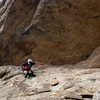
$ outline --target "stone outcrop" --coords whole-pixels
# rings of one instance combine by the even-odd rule
[[[95,93],[92,100],[100,100],[100,91],[99,91]]]
[[[85,60],[75,65],[76,67],[78,66],[81,67],[79,66],[86,68],[86,67],[91,68],[100,68],[100,46],[94,50],[87,60]],[[73,64],[73,66],[74,66],[74,65]]]
[[[42,65],[38,65],[40,66],[36,66],[32,67],[32,71],[33,70],[36,77],[30,77],[30,79],[25,79],[23,74],[22,73],[20,66],[1,66],[0,69],[0,75],[5,72],[5,73],[0,79],[0,100],[92,100],[92,97],[93,99],[94,100],[100,100],[95,98],[99,98],[98,92],[96,94],[95,93],[96,91],[99,91],[100,89],[100,69],[96,68],[90,69],[79,68],[75,69],[70,68],[66,68],[62,66],[56,66]],[[94,94],[95,94],[95,96],[93,97]],[[68,67],[68,65],[65,66]],[[46,66],[45,67],[45,68],[42,67]],[[3,70],[5,71],[2,71]]]
[[[68,63],[73,64],[81,61],[88,58],[95,48],[97,48],[100,44],[100,5],[99,0],[91,0],[91,2],[88,0],[16,0],[13,5],[11,9],[3,31],[0,36],[0,64],[18,64],[27,59],[27,58],[31,58],[34,60],[45,63],[54,64],[64,64]]]

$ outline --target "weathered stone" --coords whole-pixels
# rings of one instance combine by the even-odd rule
[[[51,86],[55,86],[59,84],[59,81],[57,80],[53,80],[55,81],[50,82]]]
[[[91,0],[91,2],[88,0],[35,0],[25,0],[23,3],[23,0],[6,0],[6,2],[11,1],[11,2],[15,1],[10,11],[9,15],[5,24],[4,31],[1,33],[0,38],[0,64],[15,64],[15,65],[20,63],[28,58],[31,58],[37,61],[45,63],[54,64],[66,64],[70,63],[71,64],[76,63],[88,58],[92,51],[100,45],[100,15],[100,1],[98,0]],[[95,59],[91,63],[87,64],[91,67],[98,67],[100,66],[100,62]],[[8,12],[4,14],[6,16]],[[0,21],[1,25],[3,21]],[[9,3],[8,8],[10,5]]]
[[[39,88],[41,89],[37,89],[34,91],[38,94],[41,93],[50,92],[52,90],[49,88]]]
[[[47,66],[50,68],[44,68],[40,70],[39,67],[41,67],[41,65],[37,66],[34,72],[38,73],[38,76],[29,79],[25,79],[23,75],[23,74],[18,75],[14,74],[22,71],[16,68],[19,68],[16,66],[8,66],[9,72],[9,73],[0,79],[0,100],[6,100],[5,98],[9,98],[7,100],[44,100],[82,100],[91,100],[94,93],[99,90],[100,84],[100,79],[99,81],[100,73],[100,69],[95,68],[91,69],[84,69],[80,68],[74,69],[62,67],[57,67]],[[59,84],[55,86],[50,85],[53,84],[57,84],[59,81]],[[6,77],[9,77],[4,80],[2,80]],[[2,69],[5,69],[5,67],[2,67]],[[92,73],[87,73],[88,71],[91,72]],[[94,96],[94,98],[97,97],[98,96]],[[38,70],[36,70],[37,68],[38,67]],[[83,72],[87,71],[86,73]],[[55,78],[56,76],[56,80]],[[99,93],[98,91],[97,93]]]
[[[49,98],[43,97],[45,98],[39,98],[35,100],[63,100],[60,98]]]
[[[100,91],[99,91],[95,93],[92,100],[100,100]]]
[[[4,77],[3,80],[7,80],[15,76],[22,74],[22,72],[14,72],[16,73],[12,73]]]
[[[68,82],[63,86],[64,89],[68,89],[74,86],[74,83]]]
[[[0,71],[0,78],[2,78],[6,73],[7,75],[7,68],[2,68],[1,66]]]
[[[68,92],[70,93],[67,93],[62,96],[60,96],[64,99],[74,99],[79,100],[77,99],[82,99],[81,96],[76,93],[72,92]]]
[[[100,45],[99,47],[95,49],[88,59],[78,64],[77,66],[81,66],[80,65],[83,67],[95,68],[99,68],[100,66],[100,60],[99,62],[100,56]],[[90,71],[90,73],[91,73],[91,72]]]

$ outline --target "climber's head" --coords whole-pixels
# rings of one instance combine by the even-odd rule
[[[32,59],[28,59],[28,63],[32,62]]]

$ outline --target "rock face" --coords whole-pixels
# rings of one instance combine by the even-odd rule
[[[99,91],[95,93],[92,100],[100,100],[100,91]]]
[[[7,19],[8,14],[12,5],[14,1],[15,0],[1,0],[0,3],[0,33],[3,31],[5,23]]]
[[[10,12],[7,20],[5,26],[4,31],[1,33],[0,38],[0,64],[18,64],[22,61],[28,59],[26,58],[31,58],[38,61],[51,64],[58,64],[75,63],[80,62],[80,61],[85,59],[90,55],[92,51],[100,45],[100,1],[98,0],[86,0],[16,0],[13,5]]]
[[[77,64],[76,63],[76,68],[77,66],[81,67],[79,66],[86,68],[86,67],[91,68],[100,68],[100,47],[99,47],[95,49],[91,55],[90,55],[88,59],[81,62]]]
[[[1,66],[0,69],[0,77],[2,74],[2,77],[0,79],[0,100],[92,100],[93,95],[96,91],[100,90],[100,69],[84,69],[80,68],[76,69],[67,68],[59,66],[54,66],[44,65],[40,65],[38,66],[32,67],[36,76],[37,77],[32,77],[29,79],[25,79],[20,68],[20,66]],[[93,99],[94,100],[100,100],[98,99]],[[67,65],[66,67],[68,67]],[[96,96],[98,96],[97,94]],[[3,74],[4,73],[6,74]]]

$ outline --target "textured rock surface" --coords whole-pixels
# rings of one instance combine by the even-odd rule
[[[33,77],[29,79],[24,79],[24,76],[21,71],[20,66],[1,66],[0,69],[3,69],[5,70],[5,74],[7,72],[9,73],[6,74],[1,78],[0,79],[0,100],[91,100],[95,92],[100,90],[100,69],[86,69],[80,68],[76,69],[66,68],[62,66],[55,66],[57,67],[47,65],[38,65],[40,66],[36,66],[32,67],[36,75],[36,77]],[[56,83],[59,82],[59,84],[53,85],[52,84]],[[92,99],[94,100],[98,100],[100,99]],[[0,74],[1,73],[3,72],[0,70]],[[65,66],[68,67],[68,66],[69,65]],[[45,66],[45,68],[43,67]],[[97,94],[96,95],[97,97]]]
[[[12,5],[14,1],[15,0],[1,0],[0,3],[0,33],[3,31],[5,23],[7,19],[8,14]]]
[[[95,93],[92,100],[100,100],[100,91],[99,91]]]
[[[3,32],[0,36],[0,63],[3,64],[19,64],[23,58],[23,61],[29,57],[33,58],[35,60],[46,63],[55,64],[75,63],[87,58],[95,48],[97,48],[100,44],[100,5],[99,0],[87,0],[29,0],[31,1],[25,0],[16,0],[13,5],[10,12]]]
[[[88,59],[81,62],[75,65],[77,66],[81,67],[79,66],[86,68],[86,67],[91,68],[100,68],[100,45],[99,47],[95,49],[91,55],[90,55]]]

